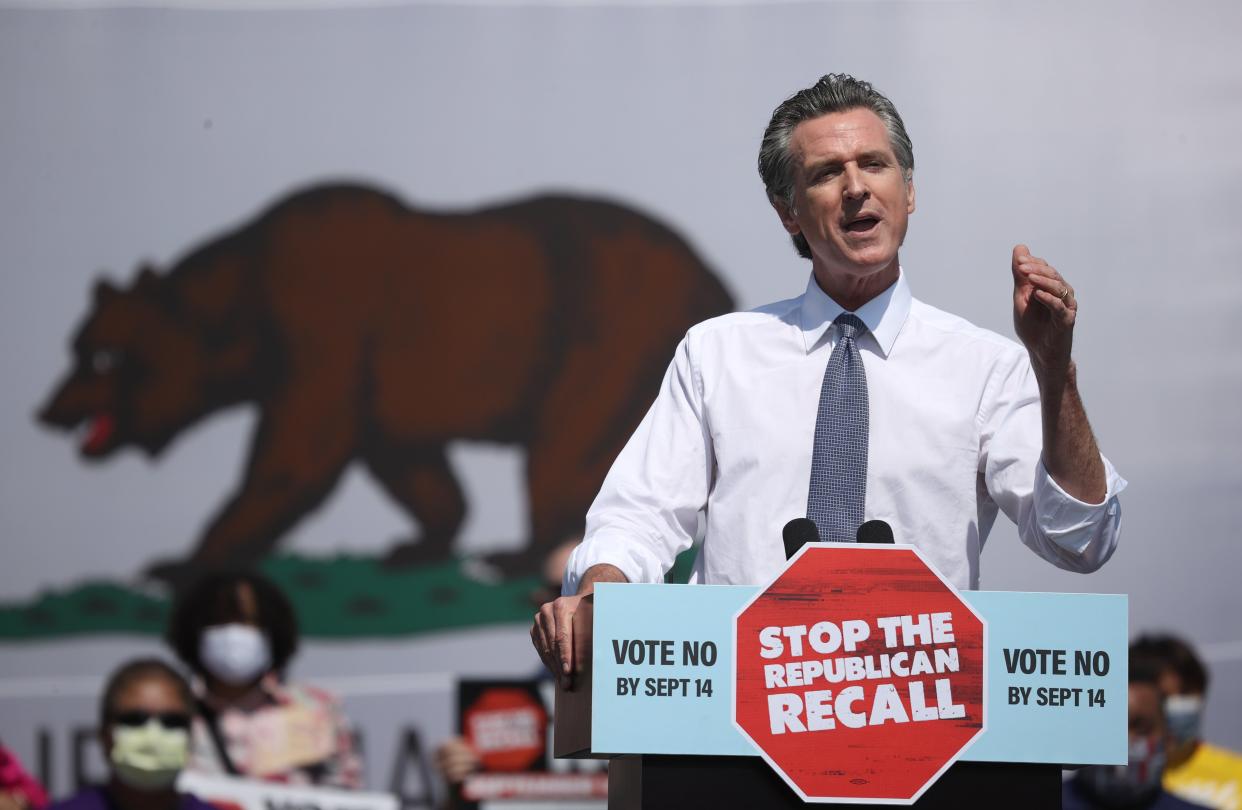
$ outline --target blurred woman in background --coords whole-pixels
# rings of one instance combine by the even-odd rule
[[[188,768],[199,772],[232,775],[292,784],[355,788],[361,787],[361,764],[355,752],[350,727],[333,694],[306,685],[284,682],[283,672],[298,646],[298,625],[289,601],[273,583],[256,573],[223,573],[207,576],[190,589],[174,609],[166,638],[182,661],[196,674],[197,712],[192,728],[193,752]]]
[[[212,810],[211,806],[191,794],[176,792],[175,781],[188,759],[193,708],[193,697],[189,686],[181,675],[159,659],[141,659],[123,665],[108,680],[101,702],[100,719],[101,739],[111,775],[106,785],[86,788],[72,797],[50,805],[49,810]]]

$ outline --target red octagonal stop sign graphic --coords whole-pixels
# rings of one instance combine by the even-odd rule
[[[735,616],[735,724],[755,743],[767,761],[806,801],[913,803],[984,729],[984,621],[913,547],[811,543],[794,556],[784,571]]]

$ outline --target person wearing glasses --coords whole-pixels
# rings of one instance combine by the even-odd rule
[[[101,703],[101,740],[109,767],[109,779],[104,785],[88,787],[69,798],[53,803],[47,810],[213,810],[212,806],[192,794],[177,792],[175,781],[188,760],[193,706],[192,692],[185,679],[164,662],[153,658],[136,660],[123,665],[108,679]]]

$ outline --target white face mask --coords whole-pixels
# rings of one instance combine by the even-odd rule
[[[205,628],[200,639],[199,657],[203,665],[209,673],[219,680],[232,685],[240,685],[252,682],[267,672],[271,665],[271,654],[270,645],[265,635],[256,627],[243,624],[227,624]]]

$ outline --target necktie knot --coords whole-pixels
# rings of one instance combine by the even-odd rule
[[[855,340],[868,330],[866,326],[856,315],[846,312],[840,315],[833,321],[833,325],[837,328],[839,336],[843,339]]]

